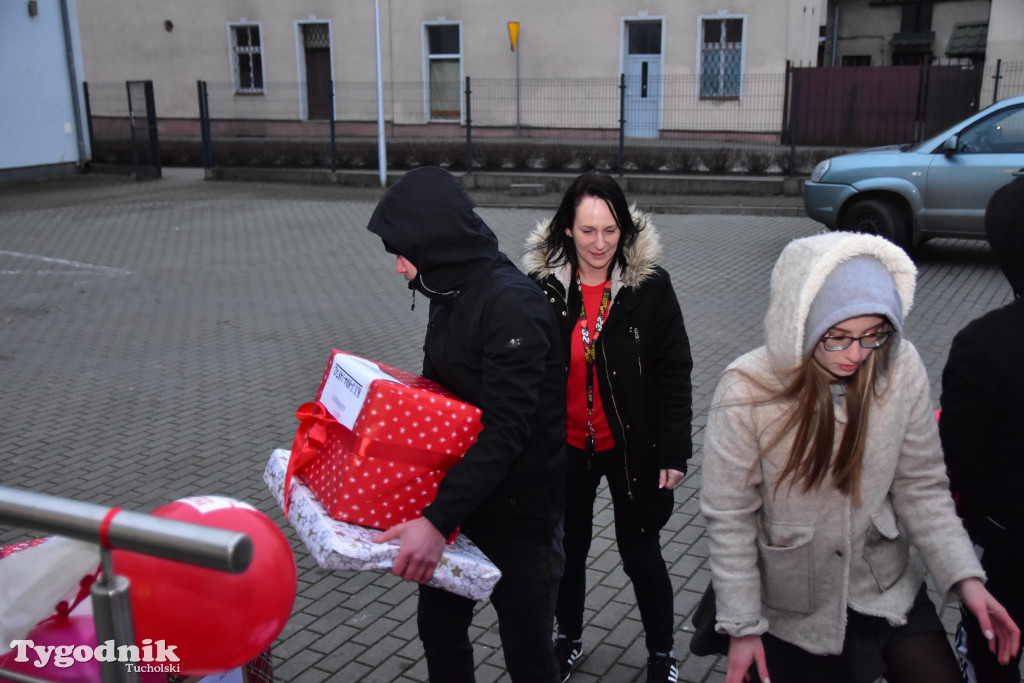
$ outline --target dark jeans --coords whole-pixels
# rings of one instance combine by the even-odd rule
[[[981,562],[988,578],[986,588],[1007,610],[1018,627],[1024,622],[1024,587],[1021,582],[1021,574],[1024,569],[1024,553],[1019,548],[1020,538],[1008,539],[1006,543],[993,544],[982,553]],[[965,631],[968,657],[974,670],[978,683],[1017,683],[1021,680],[1019,669],[1021,658],[1021,649],[1007,667],[1000,665],[995,655],[989,651],[988,644],[975,617],[961,606],[962,623]]]
[[[601,477],[606,477],[613,502],[616,540],[624,571],[631,580],[644,627],[647,649],[652,652],[670,652],[673,647],[673,622],[674,602],[672,586],[661,551],[658,528],[649,528],[638,505],[629,500],[621,448],[594,453],[588,470],[584,451],[567,446],[568,468],[568,492],[565,519],[565,571],[559,587],[556,615],[559,633],[574,639],[582,636],[586,585],[586,562],[592,538],[593,506]]]
[[[563,567],[562,529],[560,524],[550,534],[540,537],[516,537],[479,533],[466,534],[501,571],[502,575],[490,598],[498,617],[500,638],[507,668],[512,681],[520,683],[556,683],[560,680],[551,640],[556,591]],[[417,623],[427,659],[429,680],[435,683],[461,683],[475,681],[473,650],[468,633],[476,602],[467,598],[420,584]]]

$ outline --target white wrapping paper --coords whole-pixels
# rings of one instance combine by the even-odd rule
[[[399,549],[397,542],[377,544],[370,541],[379,531],[331,518],[312,492],[299,477],[294,477],[291,486],[291,498],[288,519],[319,565],[324,569],[361,571],[372,570],[390,571]],[[470,541],[460,534],[454,543],[446,547],[429,585],[475,600],[486,600],[501,576],[500,570]],[[264,479],[279,505],[283,505],[284,481],[290,452],[286,449],[276,449],[272,453],[264,474]]]

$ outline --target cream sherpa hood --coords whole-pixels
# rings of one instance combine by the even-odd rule
[[[624,251],[626,266],[625,273],[618,269],[613,274],[613,297],[622,286],[636,287],[653,274],[656,261],[661,255],[660,235],[648,214],[632,206],[630,210],[634,222],[643,228],[632,245]],[[573,274],[568,262],[552,269],[547,262],[548,253],[543,247],[544,241],[550,219],[538,221],[526,240],[524,253],[522,258],[523,270],[531,276],[541,279],[554,275],[567,291]]]
[[[903,319],[909,314],[914,300],[916,267],[904,251],[889,241],[879,236],[843,232],[832,232],[794,240],[784,248],[772,272],[769,304],[764,320],[766,349],[773,365],[779,372],[786,372],[798,366],[803,361],[805,328],[811,305],[830,273],[841,263],[856,256],[865,255],[878,259],[890,272],[901,300]]]

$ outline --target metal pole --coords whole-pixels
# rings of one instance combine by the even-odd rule
[[[619,94],[620,117],[619,122],[619,175],[621,178],[624,174],[624,128],[626,120],[625,117],[625,76],[622,72],[620,75]]]
[[[112,558],[109,550],[101,547],[101,576],[92,586],[90,590],[96,635],[97,646],[112,640],[114,644],[136,644],[133,625],[129,591],[130,583],[128,579],[114,574]],[[122,662],[114,660],[101,662],[102,679],[104,683],[139,683],[139,672],[132,670]]]
[[[330,81],[330,134],[331,156],[331,171],[336,173],[337,167],[336,142],[335,107],[335,83],[332,78]]]
[[[203,526],[126,510],[121,510],[110,520],[107,536],[111,547],[137,552],[218,570],[239,573],[249,567],[253,554],[252,540],[244,533]],[[111,509],[100,505],[0,486],[0,522],[95,543],[99,541],[101,525]]]
[[[467,173],[473,173],[472,158],[472,130],[471,107],[471,86],[470,77],[467,75],[465,92],[466,98],[466,130],[467,152],[467,165],[466,169]]]
[[[997,59],[996,72],[994,78],[994,85],[993,104],[995,104],[998,100],[999,84],[1002,77],[1001,74],[1001,59]]]
[[[378,145],[379,179],[381,188],[386,186],[387,171],[386,148],[384,130],[384,117],[381,50],[379,9],[379,0],[374,0],[376,43],[376,58],[378,105]]]
[[[150,155],[156,171],[156,177],[162,177],[162,168],[160,156],[157,119],[155,108],[155,96],[153,88],[153,84],[151,80],[144,81],[144,91],[147,113],[147,126],[149,134],[150,151]]]
[[[210,120],[207,85],[206,81],[199,80],[197,83],[197,92],[199,101],[200,121],[200,130],[202,142],[204,167],[208,168],[212,167],[212,143],[210,131]]]
[[[518,44],[515,51],[516,71],[516,137],[520,137],[520,113],[521,109],[520,104],[520,63]]]

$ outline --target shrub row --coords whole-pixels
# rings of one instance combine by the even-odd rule
[[[792,158],[795,174],[808,174],[819,161],[843,152],[838,149],[810,148],[797,150],[794,157],[788,148],[776,147],[771,150],[727,147],[674,147],[653,145],[628,148],[624,152],[625,171],[642,173],[777,174],[788,174]],[[472,144],[473,170],[490,171],[503,170],[579,172],[587,170],[618,171],[619,147],[609,144],[544,144],[528,142],[503,142],[485,141]],[[213,165],[231,167],[329,168],[332,162],[330,143],[313,140],[236,139],[215,139],[212,146]],[[460,171],[467,169],[467,150],[464,140],[446,141],[390,141],[386,147],[388,168],[403,169],[432,165]],[[335,165],[343,169],[377,168],[378,164],[378,144],[374,140],[338,141],[335,147]],[[169,166],[203,166],[202,142],[192,139],[169,139],[161,141],[161,164]],[[95,143],[92,156],[96,162],[131,164],[133,160],[132,146],[129,140],[104,140]],[[146,156],[140,147],[136,153]]]

